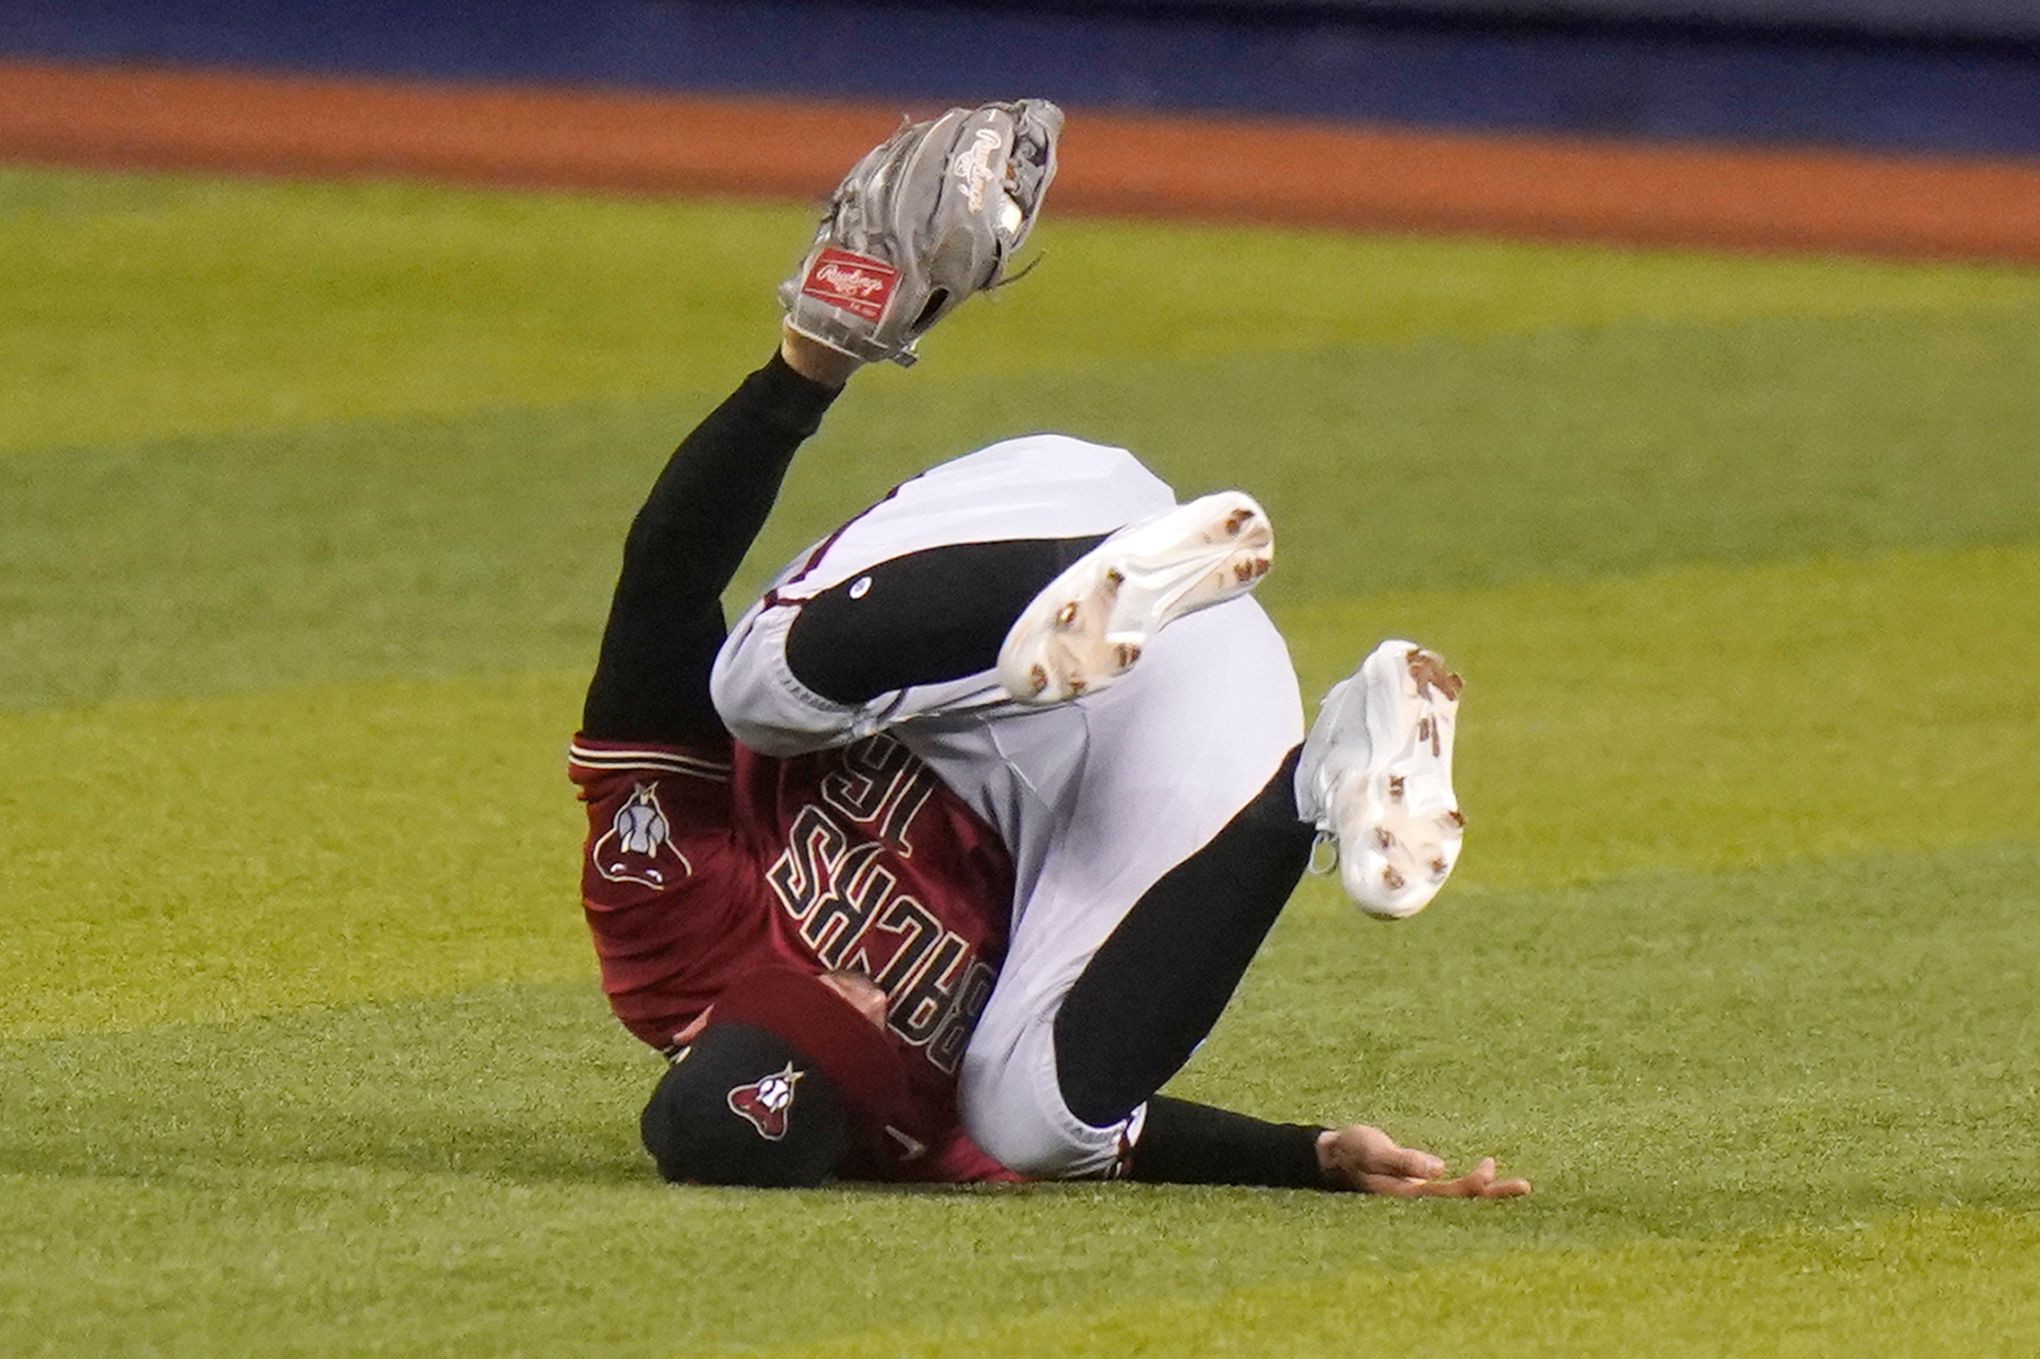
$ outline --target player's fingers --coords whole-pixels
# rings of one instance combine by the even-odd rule
[[[1382,1174],[1362,1175],[1359,1186],[1363,1192],[1403,1198],[1434,1197],[1501,1199],[1523,1196],[1533,1192],[1530,1183],[1523,1179],[1497,1180],[1494,1159],[1485,1157],[1474,1170],[1451,1180]]]
[[[673,1036],[672,1046],[677,1049],[691,1044],[710,1022],[715,1007],[712,1003],[694,1020]]]
[[[1453,1180],[1432,1180],[1422,1186],[1421,1191],[1425,1196],[1438,1197],[1481,1197],[1494,1180],[1495,1168],[1492,1158],[1486,1158],[1472,1171]]]
[[[1411,1198],[1423,1196],[1430,1181],[1424,1179],[1380,1174],[1363,1174],[1359,1186],[1362,1192],[1392,1197]]]
[[[1441,1158],[1421,1149],[1391,1146],[1378,1155],[1373,1169],[1380,1174],[1423,1180],[1433,1179],[1444,1172],[1445,1164]]]
[[[1424,1182],[1418,1186],[1417,1197],[1469,1198],[1481,1197],[1486,1184],[1471,1174],[1450,1180],[1434,1180]]]

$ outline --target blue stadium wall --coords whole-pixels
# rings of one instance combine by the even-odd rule
[[[1083,106],[1259,114],[1476,131],[1513,131],[1996,156],[2040,157],[2040,0],[1385,0],[1176,0],[1172,3],[1021,4],[659,0],[410,0],[327,4],[264,0],[195,0],[170,6],[143,0],[0,0],[0,55],[38,60],[116,61],[360,75],[935,101],[1027,90]]]

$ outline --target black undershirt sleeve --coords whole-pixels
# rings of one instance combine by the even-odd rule
[[[1143,1130],[1129,1157],[1126,1178],[1143,1182],[1242,1185],[1289,1188],[1330,1189],[1319,1168],[1315,1143],[1323,1129],[1315,1126],[1271,1123],[1223,1109],[1157,1095],[1149,1101]]]
[[[840,390],[798,375],[776,353],[695,429],[675,450],[631,525],[596,668],[584,705],[583,733],[591,738],[718,746],[729,741],[709,698],[709,673],[726,633],[720,599],[772,508],[795,451],[812,434]]]

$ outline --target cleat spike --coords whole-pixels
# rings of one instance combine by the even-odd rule
[[[1375,842],[1378,849],[1385,852],[1393,848],[1395,843],[1394,836],[1384,827],[1378,827],[1374,833]]]
[[[1463,679],[1447,669],[1441,657],[1422,648],[1410,648],[1405,658],[1409,673],[1416,686],[1420,697],[1433,688],[1450,700],[1457,701],[1463,688]]]
[[[1383,883],[1392,891],[1399,890],[1406,885],[1406,879],[1402,873],[1392,866],[1385,866],[1381,875]]]
[[[1401,775],[1390,775],[1388,782],[1388,796],[1392,801],[1401,802],[1405,795],[1405,778]]]
[[[996,672],[1006,693],[1021,703],[1046,704],[1105,689],[1125,674],[1157,631],[1179,617],[1226,602],[1246,592],[1266,570],[1272,536],[1264,511],[1241,492],[1226,492],[1177,506],[1126,526],[1075,561],[1035,596],[1011,625],[1000,648]]]
[[[1445,878],[1449,871],[1451,864],[1441,855],[1433,858],[1430,862],[1429,867],[1434,878],[1441,881]]]
[[[1463,829],[1466,824],[1466,819],[1460,810],[1454,808],[1443,813],[1441,819],[1456,829]]]

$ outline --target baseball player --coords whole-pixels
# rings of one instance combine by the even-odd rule
[[[1462,829],[1449,778],[1459,682],[1431,652],[1386,642],[1328,696],[1307,742],[1287,649],[1247,592],[1269,568],[1273,535],[1261,507],[1237,491],[1183,503],[1126,452],[1049,434],[1000,443],[915,477],[797,558],[727,634],[718,599],[765,519],[793,454],[862,363],[912,360],[919,337],[959,303],[1002,280],[1052,181],[1061,116],[1052,104],[1020,100],[905,127],[851,170],[801,267],[780,291],[787,314],[780,350],[680,444],[634,522],[569,769],[590,814],[582,890],[608,996],[625,1025],[672,1060],[643,1116],[644,1141],[669,1180],[813,1185],[832,1175],[946,1180],[1117,1177],[1498,1198],[1528,1192],[1488,1162],[1449,1181],[1439,1160],[1368,1127],[1277,1125],[1155,1094],[1208,1033],[1323,834],[1336,843],[1343,884],[1366,911],[1397,919],[1423,908],[1453,868]]]

